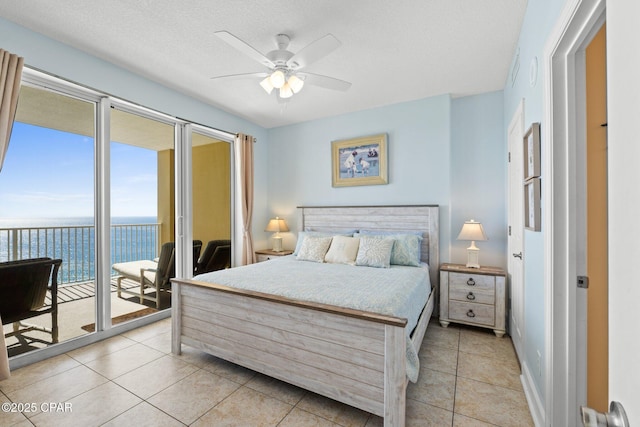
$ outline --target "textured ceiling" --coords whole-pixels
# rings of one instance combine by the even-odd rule
[[[89,2],[85,0],[1,0],[0,16],[28,28],[101,58],[267,128],[448,93],[460,97],[504,88],[526,6],[527,0],[264,0],[117,0]],[[263,66],[232,48],[212,33],[222,30],[229,31],[264,54],[276,48],[274,35],[286,32],[291,38],[290,50],[294,53],[329,32],[343,43],[338,49],[307,67],[305,71],[326,75],[351,82],[353,86],[345,93],[307,85],[286,104],[279,104],[274,94],[268,96],[258,84],[259,80],[211,80],[212,76],[267,71]]]

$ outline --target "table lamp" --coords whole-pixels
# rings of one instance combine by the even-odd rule
[[[273,252],[283,252],[282,243],[282,237],[278,234],[281,232],[288,232],[289,230],[284,219],[278,218],[280,217],[276,217],[270,220],[265,230],[265,231],[270,232],[276,232],[273,236]]]
[[[484,231],[481,223],[475,222],[473,219],[465,222],[456,240],[464,240],[471,241],[471,245],[467,249],[467,262],[466,267],[473,268],[480,268],[479,261],[479,249],[475,245],[475,241],[481,241],[488,240]]]

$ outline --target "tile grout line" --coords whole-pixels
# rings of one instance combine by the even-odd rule
[[[455,422],[456,406],[456,397],[458,382],[458,370],[460,351],[461,331],[458,329],[457,351],[456,360],[456,371],[454,387],[453,394],[453,402],[452,415],[451,426],[453,427]]]

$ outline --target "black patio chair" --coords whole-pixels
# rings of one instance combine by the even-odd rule
[[[57,299],[58,287],[57,277],[62,260],[49,258],[36,258],[14,261],[0,263],[0,315],[3,325],[13,323],[13,332],[6,333],[5,337],[21,334],[31,330],[43,331],[52,334],[52,343],[57,343],[59,331],[58,326],[58,303]],[[26,323],[22,321],[41,315],[51,313],[51,328]],[[46,292],[50,292],[51,304],[45,305]]]
[[[215,240],[209,241],[202,255],[196,264],[194,275],[200,274],[223,269],[230,267],[231,253],[231,241],[222,239],[220,240]]]

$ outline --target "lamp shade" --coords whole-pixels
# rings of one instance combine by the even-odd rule
[[[285,76],[283,72],[279,70],[275,70],[270,76],[270,82],[274,88],[281,88],[285,83]]]
[[[293,94],[293,92],[291,88],[288,83],[285,83],[280,87],[279,92],[279,96],[284,99],[286,98],[290,98]]]
[[[488,240],[481,223],[477,222],[476,223],[473,219],[465,222],[456,240],[480,241]]]
[[[291,88],[294,93],[297,93],[301,90],[304,85],[304,80],[301,79],[295,75],[291,75],[293,76],[290,76],[287,82],[290,88]]]
[[[266,77],[265,79],[260,82],[261,87],[270,95],[274,88],[275,87],[271,84],[270,77]]]
[[[270,232],[288,232],[289,230],[285,221],[285,220],[278,217],[275,218],[270,220],[265,230],[265,231]]]

